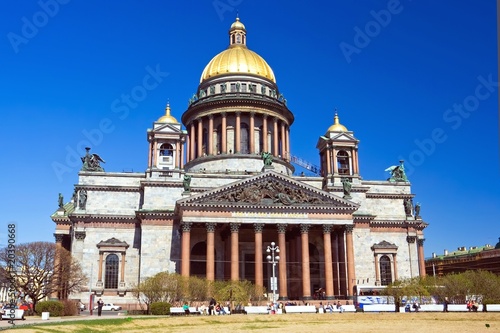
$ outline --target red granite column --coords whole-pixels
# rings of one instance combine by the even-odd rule
[[[268,138],[267,119],[267,115],[265,114],[264,113],[262,123],[263,121],[262,130],[262,137],[263,143],[262,148],[263,146],[263,152],[267,152],[269,151],[268,144]]]
[[[331,169],[332,164],[331,159],[331,148],[328,144],[325,151],[326,159],[326,172],[327,174],[323,176],[329,176],[332,172],[332,167]]]
[[[424,250],[423,246],[425,239],[418,239],[417,241],[418,251],[419,271],[421,277],[425,277],[426,276],[425,265]]]
[[[235,153],[240,153],[241,151],[241,112],[236,112],[235,115]]]
[[[286,239],[286,234],[287,224],[277,224],[278,234],[278,240],[280,252],[279,254],[280,258],[278,265],[279,265],[279,300],[288,300],[288,292],[287,269],[287,262]]]
[[[197,138],[197,156],[198,158],[203,156],[203,123],[202,118],[200,118],[198,119]]]
[[[227,154],[227,116],[225,112],[222,112],[221,115],[221,133],[218,135],[221,135],[221,154]]]
[[[323,224],[323,237],[324,249],[325,271],[325,279],[326,283],[325,290],[327,299],[334,299],[333,278],[333,269],[332,254],[331,239],[331,235],[332,225]]]
[[[190,237],[191,223],[183,223],[181,224],[182,232],[182,237],[181,260],[181,275],[185,277],[189,277],[190,273]]]
[[[285,159],[286,151],[286,145],[285,130],[285,126],[283,121],[281,121],[281,127],[280,125],[281,131],[281,136],[280,134],[281,140],[281,158]]]
[[[190,135],[189,139],[190,143],[189,154],[189,160],[188,162],[195,159],[196,158],[195,145],[195,126],[194,121],[191,122],[190,131]]]
[[[240,224],[238,223],[232,223],[230,224],[231,234],[231,280],[236,281],[240,280],[239,279],[239,230]]]
[[[301,224],[300,227],[301,237],[302,259],[302,278],[303,300],[307,300],[311,299],[310,272],[310,267],[309,246],[308,233],[310,228],[310,224]]]
[[[278,141],[279,143],[278,134],[278,120],[275,116],[273,119],[273,149],[272,153],[274,156],[278,156],[279,154],[279,150]]]
[[[249,145],[250,149],[249,154],[254,154],[256,153],[255,148],[255,123],[255,112],[250,112],[249,127],[249,134],[248,132],[249,140]]]
[[[353,237],[352,233],[355,225],[345,225],[346,236],[346,249],[347,271],[347,278],[348,292],[348,296],[353,296],[353,288],[355,284],[356,278],[355,274],[353,241]]]
[[[208,115],[209,121],[207,143],[208,147],[207,151],[207,155],[213,155],[213,115]]]
[[[206,223],[207,234],[207,238],[206,271],[206,279],[209,281],[215,281],[215,235],[216,223]]]
[[[375,268],[375,277],[376,285],[379,282],[381,282],[380,271],[379,261],[379,257],[377,253],[374,254]]]
[[[399,279],[398,274],[397,257],[396,253],[394,253],[393,256],[394,273],[394,280],[398,280]]]
[[[254,224],[255,240],[255,285],[262,287],[263,285],[263,253],[262,232],[265,224],[256,223]]]

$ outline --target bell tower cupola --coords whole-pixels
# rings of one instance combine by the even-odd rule
[[[246,47],[246,30],[244,25],[240,22],[239,17],[237,17],[235,22],[231,25],[229,32],[230,40],[230,47],[238,46],[242,46]]]
[[[341,186],[343,178],[348,178],[350,182],[355,182],[360,179],[359,173],[358,152],[358,145],[359,141],[354,137],[353,132],[348,130],[345,126],[340,123],[340,119],[337,110],[335,110],[334,119],[334,123],[328,128],[326,133],[319,138],[317,145],[320,155],[322,175],[324,180],[324,185]]]

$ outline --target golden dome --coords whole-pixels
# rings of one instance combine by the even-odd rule
[[[347,128],[344,125],[340,124],[338,115],[339,114],[335,113],[334,120],[334,124],[329,127],[327,131],[328,132],[348,132]]]
[[[270,80],[275,83],[276,83],[275,77],[272,69],[263,58],[256,53],[248,49],[244,46],[233,46],[215,56],[207,65],[201,75],[200,83],[210,78],[217,76],[231,73],[244,74],[252,74],[260,76]]]
[[[167,123],[178,124],[178,121],[170,114],[171,112],[170,106],[168,101],[165,111],[165,115],[164,115],[157,120],[157,122],[162,123]]]
[[[246,33],[245,26],[236,18],[229,31],[230,39],[230,44],[228,48],[217,55],[209,62],[203,71],[200,79],[200,83],[206,80],[217,76],[229,74],[251,74],[263,77],[275,83],[276,81],[273,71],[264,59],[256,53],[248,49],[246,45]]]

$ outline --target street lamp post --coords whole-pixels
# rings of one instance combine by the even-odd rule
[[[267,257],[268,262],[272,265],[272,278],[271,287],[273,295],[273,305],[276,301],[276,287],[277,283],[276,278],[276,265],[280,259],[279,255],[277,255],[280,251],[278,246],[274,243],[276,242],[271,242],[271,246],[267,246],[267,248],[266,252],[270,254]]]

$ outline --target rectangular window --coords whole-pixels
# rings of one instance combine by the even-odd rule
[[[231,83],[230,88],[230,92],[236,92],[236,85],[235,83]]]
[[[247,92],[247,85],[246,83],[242,83],[241,86],[241,91],[243,92]]]

